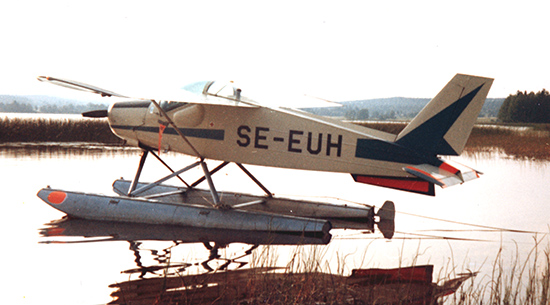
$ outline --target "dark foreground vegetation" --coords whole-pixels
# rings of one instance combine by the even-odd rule
[[[512,258],[503,256],[504,249],[501,247],[496,256],[487,259],[488,273],[482,274],[475,270],[462,270],[457,266],[448,266],[438,272],[434,270],[434,274],[439,274],[439,280],[420,281],[411,277],[400,276],[400,281],[390,277],[379,276],[361,277],[354,273],[349,276],[342,276],[346,262],[341,261],[337,273],[323,271],[327,265],[319,248],[297,247],[287,267],[276,267],[271,259],[277,255],[270,246],[259,247],[247,267],[233,270],[219,269],[200,274],[190,274],[185,270],[173,271],[170,266],[166,267],[164,274],[146,278],[140,278],[110,285],[114,290],[111,295],[114,299],[110,304],[268,304],[350,304],[422,305],[445,304],[453,305],[488,304],[514,304],[547,305],[550,299],[550,248],[541,246],[543,242],[548,242],[547,238],[534,238],[536,244],[528,251],[517,249]]]
[[[550,124],[539,124],[517,125],[508,124],[504,125],[475,125],[466,144],[465,151],[466,154],[478,154],[503,153],[513,158],[537,160],[550,160]],[[363,123],[362,126],[380,130],[394,134],[398,134],[408,123]]]
[[[8,118],[0,118],[0,144],[4,143],[27,142],[86,142],[112,144],[121,144],[124,142],[112,133],[109,127],[108,122],[104,119],[77,119],[73,120],[69,119],[64,120],[56,119],[46,119],[42,118],[34,119]]]

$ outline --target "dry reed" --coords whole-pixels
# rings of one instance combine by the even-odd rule
[[[29,119],[15,118],[0,118],[0,143],[29,142],[85,142],[115,144],[121,144],[122,140],[114,135],[111,131],[106,119],[55,119],[33,118]]]

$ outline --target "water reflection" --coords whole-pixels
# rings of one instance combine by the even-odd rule
[[[42,237],[53,238],[52,240],[42,241],[42,243],[83,243],[105,241],[128,241],[133,252],[136,257],[136,262],[139,261],[140,241],[172,241],[173,245],[162,250],[167,254],[171,248],[182,244],[201,243],[208,252],[207,258],[199,263],[206,271],[223,270],[227,268],[229,264],[235,263],[241,267],[247,264],[236,261],[252,253],[251,251],[261,245],[311,245],[328,244],[330,239],[305,236],[298,234],[269,232],[198,228],[192,227],[143,224],[75,219],[66,217],[51,222],[39,232]],[[252,245],[242,256],[229,259],[220,257],[218,251],[233,243],[242,243]],[[223,264],[215,269],[210,266],[210,262],[215,260],[223,260]],[[142,266],[145,273],[149,267],[143,267],[139,262],[138,267]],[[161,258],[155,257],[156,262],[161,262]],[[159,252],[154,250],[153,255],[157,256]],[[68,237],[80,239],[61,239]],[[168,266],[160,266],[164,268]]]
[[[112,284],[108,287],[117,289],[111,294],[116,300],[109,304],[126,304],[130,298],[135,305],[137,301],[148,305],[151,300],[170,293],[169,289],[182,288],[181,278],[184,276],[195,281],[191,286],[200,285],[196,281],[201,275],[212,274],[218,274],[223,271],[248,270],[243,273],[250,274],[251,270],[263,272],[278,269],[274,267],[264,268],[243,268],[249,265],[249,258],[260,245],[324,245],[329,243],[328,239],[303,236],[297,234],[211,229],[187,227],[85,220],[65,217],[47,224],[40,232],[41,237],[45,239],[40,243],[57,244],[82,243],[113,241],[125,241],[129,243],[129,249],[133,254],[136,267],[120,271],[120,273],[138,277],[123,283]],[[172,258],[173,249],[185,244],[203,245],[201,253],[190,253],[189,262],[179,262]],[[227,256],[220,254],[220,250],[228,247],[231,243],[240,243],[247,244],[244,250]],[[144,241],[170,241],[167,246],[165,242],[160,249],[149,249],[144,247]],[[143,263],[143,256],[153,256],[153,264]],[[186,283],[184,287],[190,286]]]
[[[303,257],[297,252],[292,257],[287,266],[280,267],[265,257],[270,255],[270,245],[291,245],[296,246],[329,244],[327,239],[302,236],[296,234],[229,230],[85,220],[64,217],[46,224],[40,231],[41,243],[54,244],[75,244],[114,241],[128,242],[128,249],[132,254],[135,267],[121,270],[121,274],[129,275],[127,280],[110,284],[112,301],[107,304],[172,304],[187,303],[232,304],[238,301],[242,304],[273,303],[335,303],[349,302],[370,303],[380,301],[386,304],[426,304],[455,291],[465,281],[476,274],[463,274],[440,285],[432,283],[433,264],[392,269],[356,269],[348,276],[321,272],[318,259],[315,255]],[[186,244],[196,244],[196,248],[185,255],[186,259],[181,260],[174,253]],[[240,251],[221,251],[235,243],[246,244]],[[146,241],[164,241],[161,246],[151,247],[146,245]],[[145,262],[152,257],[152,263]]]

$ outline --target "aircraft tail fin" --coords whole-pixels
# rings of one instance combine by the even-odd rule
[[[438,155],[460,155],[463,150],[478,115],[481,110],[494,79],[461,74],[457,74],[421,111],[397,137],[395,143],[429,154]]]

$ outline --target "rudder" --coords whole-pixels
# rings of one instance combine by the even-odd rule
[[[475,121],[481,110],[494,79],[461,74],[457,74],[420,112],[397,137],[395,142],[400,145],[430,154],[437,155],[460,155],[472,130]]]

